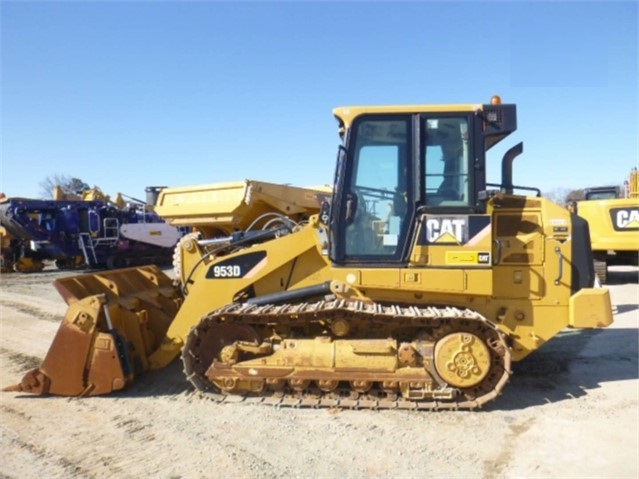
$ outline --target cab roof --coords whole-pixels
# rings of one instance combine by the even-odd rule
[[[346,128],[350,127],[355,118],[363,114],[400,114],[405,113],[409,114],[416,113],[443,113],[466,112],[471,113],[484,110],[484,109],[504,105],[468,104],[447,104],[443,105],[389,105],[367,106],[349,106],[337,107],[333,109],[333,115],[340,119],[343,124]]]

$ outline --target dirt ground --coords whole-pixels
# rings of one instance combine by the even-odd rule
[[[195,394],[183,378],[179,361],[162,371],[146,374],[130,389],[109,397],[76,399],[49,397],[29,397],[15,393],[0,393],[0,478],[97,478],[106,477],[129,478],[150,477],[173,478],[271,478],[275,477],[370,478],[429,476],[439,478],[639,478],[639,387],[638,368],[639,290],[637,268],[617,268],[611,275],[611,292],[616,311],[614,324],[606,330],[566,331],[526,360],[515,364],[513,376],[503,395],[478,412],[437,412],[301,409],[243,404],[217,404]],[[1,275],[0,280],[0,387],[15,383],[25,371],[40,364],[67,307],[50,284],[53,279],[65,274],[52,270],[30,275]]]

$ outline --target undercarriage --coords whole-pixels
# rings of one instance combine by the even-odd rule
[[[479,407],[499,395],[510,376],[511,355],[505,336],[491,323],[474,311],[447,307],[418,308],[340,300],[309,303],[259,306],[247,304],[233,304],[208,314],[188,335],[182,356],[187,378],[199,391],[216,401],[248,401],[274,405],[349,408],[470,409]]]

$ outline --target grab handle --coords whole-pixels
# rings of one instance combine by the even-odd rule
[[[561,250],[557,245],[554,250],[557,255],[559,260],[558,269],[558,276],[555,280],[554,283],[555,285],[559,285],[563,275],[563,255],[561,254]]]

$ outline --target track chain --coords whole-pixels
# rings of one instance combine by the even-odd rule
[[[501,393],[511,375],[511,356],[505,335],[492,323],[475,311],[450,307],[410,307],[338,299],[329,301],[280,305],[269,305],[231,304],[208,314],[189,332],[182,356],[185,375],[201,396],[218,403],[229,403],[260,404],[281,407],[298,407],[352,409],[454,410],[475,409],[492,400]],[[400,393],[390,395],[380,390],[367,393],[358,393],[349,388],[342,387],[328,393],[315,388],[300,392],[289,390],[282,392],[266,390],[258,395],[251,393],[221,393],[213,386],[205,375],[208,364],[200,364],[198,360],[200,353],[197,349],[197,336],[215,325],[231,322],[256,326],[271,324],[286,325],[300,325],[336,317],[364,319],[371,324],[394,323],[402,327],[429,327],[441,332],[440,338],[449,332],[458,330],[461,325],[471,325],[473,332],[487,331],[492,355],[498,359],[499,363],[478,388],[482,393],[475,397],[459,394],[454,400],[411,400],[403,398]]]

